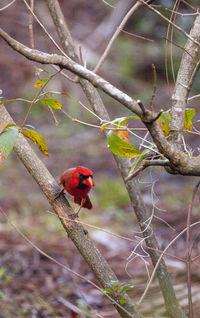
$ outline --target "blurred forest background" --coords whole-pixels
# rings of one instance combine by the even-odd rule
[[[117,315],[106,299],[93,287],[71,276],[60,267],[41,255],[23,240],[19,235],[6,221],[0,213],[0,317],[96,317],[95,310],[104,317],[116,317]],[[28,123],[36,128],[43,136],[48,144],[49,158],[45,158],[34,145],[34,149],[57,180],[65,169],[78,165],[83,165],[93,170],[95,185],[90,196],[95,208],[91,211],[82,209],[80,220],[95,226],[136,240],[138,229],[123,182],[117,170],[116,164],[108,148],[104,134],[97,135],[100,130],[74,122],[57,110],[55,114],[59,124],[57,127],[51,114],[43,105],[37,105],[32,110]],[[114,45],[99,74],[128,94],[148,105],[153,91],[153,76],[152,63],[157,69],[157,91],[155,99],[155,108],[167,110],[170,106],[170,95],[173,90],[173,80],[169,58],[168,67],[170,86],[166,82],[165,54],[167,23],[145,7],[141,7],[129,20],[124,30],[145,38],[138,38],[125,32],[121,32]],[[0,167],[0,205],[6,212],[14,223],[39,247],[64,264],[90,279],[94,279],[92,274],[65,233],[59,221],[51,212],[48,202],[13,151],[8,158]],[[110,6],[102,0],[78,0],[68,1],[60,0],[61,5],[77,48],[80,46],[83,58],[89,68],[94,68],[105,48],[110,38],[125,14],[134,3],[129,0],[109,1]],[[153,221],[161,248],[186,226],[187,212],[193,189],[199,178],[170,176],[161,168],[152,168],[144,172],[136,179],[141,186],[144,199],[150,211],[154,210],[156,217]],[[127,260],[136,244],[94,228],[85,226],[101,251],[121,281],[128,281],[135,286],[130,295],[136,300],[146,284],[148,277],[144,261],[138,256],[131,263]],[[34,84],[38,78],[35,71],[39,67],[12,50],[4,41],[0,39],[0,86],[4,99],[11,99],[19,97],[32,98],[36,91]],[[74,118],[93,124],[99,124],[95,116],[82,107],[79,101],[88,106],[86,99],[78,86],[59,75],[50,84],[51,90],[66,92],[70,97],[62,96],[63,109]],[[23,1],[17,1],[0,13],[1,27],[13,37],[29,46],[29,14]],[[187,294],[184,263],[166,257],[180,303],[183,307],[187,307]],[[165,317],[162,297],[157,286],[157,281],[153,282],[142,310],[148,317]],[[35,3],[35,13],[57,42],[58,38],[44,1],[38,0]],[[33,21],[35,47],[46,52],[57,52],[39,25]],[[200,282],[199,275],[199,262],[192,265],[192,282],[194,299],[195,317],[199,317]],[[133,114],[118,103],[102,93],[101,94],[112,119]],[[20,102],[6,103],[6,107],[16,122],[21,125],[27,111],[27,105]],[[169,250],[173,255],[185,255],[185,239],[183,235]],[[177,23],[187,31],[190,30],[194,17],[177,15]],[[182,49],[173,45],[173,59],[175,75],[179,65]],[[173,41],[180,46],[184,46],[186,39],[181,33],[175,32]],[[193,87],[193,94],[199,94],[200,78],[198,75]],[[182,13],[194,11],[187,4],[181,3],[179,8]],[[194,150],[198,148],[198,137],[188,135]],[[173,8],[174,1],[155,1],[164,7]],[[199,220],[199,205],[194,207],[192,221]],[[199,99],[194,99],[189,106],[196,108],[198,117]],[[199,253],[199,238],[197,232],[193,249]],[[0,0],[0,6],[8,5],[8,0]],[[189,1],[195,7],[199,6],[199,1]],[[151,272],[151,262],[145,257],[149,270]],[[77,314],[70,308],[70,304],[76,306]],[[134,145],[139,145],[138,139],[131,139]],[[38,66],[49,71],[54,72],[50,67]],[[169,223],[170,227],[162,221],[159,218]],[[169,57],[170,50],[168,45],[167,53]],[[139,122],[137,127],[143,127]],[[142,137],[146,132],[140,132]],[[77,312],[81,308],[82,314]]]

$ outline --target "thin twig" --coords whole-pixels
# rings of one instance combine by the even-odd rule
[[[181,0],[182,2],[195,11],[196,11],[196,8],[189,3],[185,0]]]
[[[24,119],[22,126],[24,126],[26,123],[31,111],[32,107],[37,101],[37,100],[41,93],[47,85],[51,79],[52,79],[59,73],[60,73],[61,70],[58,70],[58,71],[50,76],[48,80],[40,89],[30,104],[30,105]]]
[[[173,52],[173,42],[174,28],[175,27],[171,26],[171,37],[170,54],[171,68],[173,80],[175,84],[175,73],[174,69]],[[177,17],[176,13],[173,12],[177,9],[178,10],[180,4],[180,0],[176,0],[174,5],[170,19],[175,25],[176,17]]]
[[[137,0],[147,6],[151,10],[158,15],[163,19],[169,23],[175,28],[183,34],[188,38],[194,43],[198,46],[200,47],[200,43],[192,38],[189,34],[182,29],[182,28],[175,24],[167,18],[157,10],[155,9],[150,5],[143,0]]]
[[[107,1],[103,0],[101,1],[107,5],[112,8],[116,8],[116,7],[108,3]]]
[[[139,147],[139,150],[141,150],[144,144],[145,141],[146,143],[146,140],[149,135],[149,131],[147,129],[147,131],[142,141],[142,142]]]
[[[33,50],[35,46],[34,42],[34,38],[33,23],[33,16],[31,12],[29,15],[29,30],[30,42],[30,46]],[[31,0],[30,6],[33,13],[34,9],[34,0]]]
[[[153,102],[156,95],[157,85],[157,75],[156,68],[154,64],[152,64],[153,74],[153,93],[151,97],[150,104],[150,108],[153,112]]]
[[[60,73],[62,75],[70,81],[74,83],[78,83],[77,78],[77,76],[74,77],[74,79],[69,76],[62,70]],[[60,68],[58,66],[51,64],[50,66],[54,69],[58,71]]]
[[[175,46],[179,48],[185,52],[191,57],[194,62],[197,62],[195,61],[194,60],[194,59],[192,55],[183,47],[180,45],[179,45],[173,41],[167,38],[168,37],[164,37],[162,38],[169,42],[173,44]]]
[[[13,227],[17,233],[35,249],[41,254],[49,259],[67,271],[71,274],[85,281],[97,289],[108,298],[118,307],[123,311],[127,313],[130,317],[134,318],[134,316],[130,313],[118,303],[103,290],[97,285],[90,280],[78,273],[70,269],[70,268],[58,261],[42,250],[27,237],[15,224],[10,221],[6,213],[2,210],[1,206],[0,209],[1,213],[5,216],[9,225]]]
[[[44,26],[40,21],[29,5],[26,0],[23,0],[26,6],[36,20],[40,26],[44,31],[50,39],[55,46],[60,52],[61,53],[66,57],[67,57],[66,53],[63,51],[53,38]]]
[[[94,229],[96,229],[103,232],[115,237],[122,239],[129,242],[137,243],[139,242],[135,240],[128,237],[126,237],[102,228],[85,222],[78,220],[69,220],[72,222],[80,224],[88,227]],[[178,260],[185,263],[185,259],[182,258],[177,256],[170,253],[165,253],[165,255]],[[154,215],[154,217],[159,219],[161,221],[168,225],[172,230],[174,230],[166,221]],[[161,254],[163,251],[156,248],[155,249],[153,248],[148,247],[149,250],[152,250],[157,252]],[[48,213],[53,215],[56,216],[57,216],[54,212],[47,210]],[[66,217],[59,217],[64,220],[68,220],[68,218]],[[138,232],[141,233],[143,232]]]
[[[147,161],[149,160],[144,160],[143,162],[137,170],[136,170],[124,180],[127,181],[128,181],[137,176],[140,172],[144,170],[148,167],[153,166],[160,166],[165,167],[170,165],[170,162],[167,160],[153,160]]]
[[[179,15],[183,17],[186,16],[194,16],[199,14],[199,12],[198,11],[193,13],[183,13],[173,10],[170,9],[165,7],[164,10],[172,12],[176,14],[177,15]]]
[[[0,12],[6,9],[13,4],[16,0],[12,0],[10,3],[1,8],[0,7]]]
[[[187,220],[186,242],[186,261],[187,259],[186,266],[187,281],[188,295],[189,314],[189,318],[193,318],[193,309],[192,300],[191,281],[191,259],[190,240],[190,227],[192,211],[195,197],[198,190],[199,184],[200,186],[200,180],[195,187],[193,191],[192,198],[189,206]]]
[[[172,240],[171,241],[165,248],[159,258],[155,266],[150,279],[139,301],[138,302],[139,306],[140,305],[147,293],[152,282],[154,278],[158,267],[160,263],[160,262],[165,254],[165,253],[172,244],[182,235],[187,231],[187,228],[185,228]],[[199,221],[190,225],[190,228],[194,227],[192,226],[200,225],[200,221]]]
[[[57,125],[58,127],[59,123],[54,113],[53,109],[49,106],[48,105],[49,111],[50,111],[54,121],[56,127]]]
[[[188,102],[189,101],[193,99],[198,98],[200,97],[200,94],[196,94],[198,95],[195,95],[191,97],[188,98]]]
[[[113,35],[106,48],[93,71],[95,73],[97,73],[103,64],[110,51],[113,44],[116,39],[120,33],[121,31],[124,27],[128,20],[131,16],[141,5],[142,5],[138,0],[128,12],[125,16]]]
[[[124,30],[122,28],[121,31],[122,32],[131,36],[134,37],[147,41],[152,42],[154,42],[154,40],[150,39],[149,38],[138,35]]]

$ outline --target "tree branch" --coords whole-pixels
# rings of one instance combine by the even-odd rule
[[[182,133],[181,132],[184,128],[184,122],[185,110],[187,103],[188,97],[194,78],[193,73],[197,71],[196,66],[198,62],[200,53],[200,47],[194,42],[200,43],[200,13],[196,18],[194,22],[193,26],[190,32],[190,37],[195,40],[195,42],[190,39],[188,39],[182,57],[173,94],[171,98],[171,106],[172,104],[171,113],[171,118],[172,118],[170,126],[172,131],[171,142],[175,143],[180,149]],[[190,54],[186,53],[189,52]]]
[[[74,212],[64,195],[62,195],[55,200],[55,195],[60,189],[57,183],[41,160],[37,156],[25,138],[20,134],[14,147],[14,150],[30,174],[35,180],[47,198],[50,204],[59,218],[68,235],[88,265],[91,269],[103,288],[106,288],[111,280],[118,280],[115,274],[94,244],[88,235],[85,234],[84,229],[82,225],[71,220]],[[134,318],[142,318],[135,305],[123,305],[124,309],[123,311],[122,306],[119,307],[115,304],[116,309],[118,310],[122,317],[127,318],[133,317]],[[2,104],[0,110],[0,123],[8,122],[13,123],[12,119]]]
[[[53,64],[68,70],[85,79],[91,82],[95,87],[99,88],[112,97],[124,105],[133,112],[140,116],[141,112],[138,106],[136,101],[134,101],[131,97],[124,93],[102,78],[86,68],[79,64],[74,62],[71,58],[55,54],[50,54],[30,48],[22,44],[11,37],[5,32],[0,28],[0,36],[15,50],[26,57],[26,58],[39,63],[44,64]]]
[[[151,166],[160,166],[165,167],[170,166],[170,162],[167,160],[143,160],[141,165],[140,165],[138,169],[137,169],[132,173],[125,178],[125,181],[128,181],[132,179],[137,176],[140,172],[145,170],[147,168]]]
[[[149,247],[149,251],[154,267],[159,257],[157,250],[159,249],[158,244],[154,235],[149,227],[147,229],[145,221],[149,218],[149,214],[144,203],[139,190],[135,182],[131,181],[125,181],[126,176],[127,176],[130,169],[130,161],[131,160],[114,156],[124,181],[134,210],[138,220],[139,225],[141,229],[146,240],[147,247]],[[157,275],[163,295],[168,313],[175,318],[186,318],[186,316],[182,310],[179,306],[173,289],[167,269],[165,265],[164,260],[162,260],[157,269]],[[57,0],[45,0],[50,12],[59,35],[64,47],[65,43],[68,42],[68,46],[71,41],[71,36],[68,36],[69,30],[65,28],[66,23]],[[87,81],[80,79],[80,83],[94,111],[100,118],[110,121],[110,119],[106,109],[98,93],[94,87]],[[72,58],[69,51],[66,50],[66,53]],[[74,45],[71,43],[71,47]]]
[[[103,64],[110,51],[113,44],[116,39],[123,28],[126,24],[128,20],[131,16],[142,4],[138,0],[127,13],[117,28],[107,46],[105,50],[99,60],[94,70],[93,69],[94,73],[97,73]]]
[[[158,149],[171,163],[171,169],[167,172],[177,174],[199,176],[200,174],[200,157],[189,157],[168,142],[159,126],[155,120],[160,113],[157,114],[145,108],[145,112],[142,111],[137,102],[127,95],[99,76],[88,70],[79,64],[75,62],[70,58],[54,54],[48,54],[37,50],[33,50],[16,41],[0,28],[0,36],[14,49],[29,59],[44,64],[55,64],[70,71],[92,83],[94,86],[99,88],[116,100],[120,102],[130,110],[140,116],[148,129]],[[84,90],[86,94],[93,94],[93,91],[85,89]]]

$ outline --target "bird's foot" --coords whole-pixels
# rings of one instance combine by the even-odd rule
[[[64,195],[64,190],[65,192],[64,187],[63,189],[56,192],[55,194],[54,201],[55,201],[59,198],[60,198],[63,193]]]
[[[74,220],[80,221],[79,220],[79,213],[72,213],[74,214],[69,214],[69,217],[73,219]]]

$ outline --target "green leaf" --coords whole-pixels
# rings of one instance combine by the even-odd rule
[[[170,131],[170,127],[171,117],[169,113],[170,112],[163,112],[158,119],[158,121],[159,125],[163,132],[165,136],[168,136]]]
[[[1,280],[3,276],[7,270],[7,268],[3,266],[1,267],[0,268],[0,278]]]
[[[46,105],[54,109],[61,109],[62,107],[62,105],[60,101],[55,99],[47,98],[43,98],[39,100],[41,101],[41,102]]]
[[[113,290],[110,288],[104,288],[104,290],[106,293],[113,294]]]
[[[128,302],[128,299],[125,298],[121,298],[120,301],[121,306],[122,305]]]
[[[50,94],[54,94],[61,95],[65,96],[69,98],[71,96],[69,95],[68,94],[64,92],[54,91],[48,91],[50,92],[45,92],[45,95]]]
[[[196,110],[194,109],[186,109],[185,111],[184,126],[185,129],[191,131],[192,129],[192,124],[193,126],[192,120],[196,113]]]
[[[138,116],[128,116],[126,117],[122,117],[114,119],[111,123],[115,125],[125,126],[129,119],[135,119],[140,120],[142,119]]]
[[[140,162],[144,159],[146,155],[149,151],[148,149],[145,149],[138,157],[134,162],[134,163],[130,170],[129,174],[132,174],[135,169],[136,169]]]
[[[123,293],[129,289],[132,289],[133,287],[133,286],[129,284],[125,284],[121,286],[120,289],[120,293]]]
[[[0,105],[11,102],[16,101],[31,102],[26,100],[25,100],[21,98],[15,98],[17,99],[5,100],[1,102],[0,101]]]
[[[48,148],[46,142],[42,136],[37,132],[33,130],[29,129],[21,131],[22,134],[29,139],[38,146],[38,147],[43,154],[48,157]]]
[[[17,139],[18,135],[18,130],[16,127],[12,127],[5,131],[0,135],[0,163],[6,159],[12,150]]]
[[[41,86],[49,80],[46,78],[45,79],[41,79],[37,81],[36,82],[34,85],[35,88],[37,88]]]
[[[141,154],[141,152],[138,148],[134,147],[128,143],[118,137],[113,131],[109,131],[108,135],[107,136],[107,140],[109,149],[116,155],[121,157],[130,158],[136,157]]]
[[[120,287],[119,286],[119,281],[117,281],[111,280],[108,284],[108,285],[113,287],[114,286]]]
[[[98,131],[98,135],[107,127],[111,124],[109,123],[106,123],[102,124],[102,125],[99,132]]]
[[[143,151],[134,162],[129,172],[128,178],[132,173],[133,173],[139,164],[146,156],[150,151],[149,149],[144,149]],[[151,148],[153,149],[154,148],[154,144],[152,144],[148,147]]]

